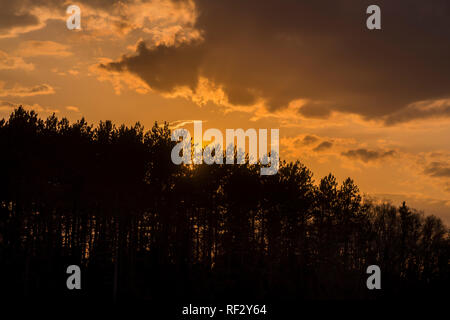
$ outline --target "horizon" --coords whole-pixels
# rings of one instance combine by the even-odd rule
[[[378,204],[390,204],[399,207],[405,202],[410,208],[417,211],[418,213],[426,215],[434,215],[442,220],[447,226],[450,225],[450,219],[445,210],[442,215],[435,213],[440,211],[439,202],[434,204],[434,210],[429,210],[422,208],[420,202],[415,202],[415,198],[408,198],[401,194],[367,194],[363,192],[362,197],[364,202]],[[313,170],[311,171],[312,183],[317,186],[320,184],[320,180],[327,176],[316,176]],[[83,116],[76,121],[83,119],[86,121],[87,125],[93,128],[98,128],[100,122],[106,122],[112,120],[100,120],[98,124],[91,123]],[[170,123],[164,122],[162,124],[155,121],[159,126],[167,124],[170,131],[172,132],[178,128],[178,125],[171,125]],[[288,161],[280,157],[279,162],[286,161],[290,163],[297,161],[304,165],[306,165],[298,159]],[[112,122],[113,127],[117,129],[121,126],[126,124]],[[39,117],[39,113],[32,109],[27,110],[23,109],[27,111],[33,111],[41,121],[46,119]],[[191,136],[191,141],[192,143],[191,150],[194,154],[194,137]],[[144,132],[148,132],[152,129],[141,125]],[[245,144],[245,154],[247,157],[248,146],[249,145]],[[354,179],[350,176],[349,176],[337,182],[344,182],[347,178]],[[61,120],[55,112],[49,117],[55,116],[57,119]],[[203,152],[208,145],[203,144]],[[225,162],[225,151],[223,151],[224,164]],[[332,171],[327,174],[335,175]],[[135,124],[140,124],[140,122],[136,120]],[[206,140],[210,143],[215,140]],[[193,164],[201,164],[194,161]],[[8,118],[3,118],[2,120],[8,120]],[[236,128],[245,130],[245,128]],[[418,206],[414,205],[418,203],[420,204]],[[74,120],[71,124],[75,124]],[[192,123],[197,120],[193,120]],[[239,157],[235,158],[239,160]]]

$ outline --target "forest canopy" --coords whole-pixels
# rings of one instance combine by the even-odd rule
[[[88,297],[100,295],[109,299],[133,298],[155,300],[169,296],[173,299],[196,298],[214,301],[230,295],[264,299],[295,299],[380,298],[401,295],[405,297],[417,294],[430,298],[448,290],[450,248],[449,229],[435,216],[422,214],[404,204],[398,208],[388,203],[373,203],[363,199],[358,188],[350,177],[339,184],[332,173],[316,182],[311,171],[299,162],[280,162],[278,175],[260,176],[258,165],[174,165],[170,157],[173,146],[168,125],[154,125],[148,132],[138,123],[129,127],[102,120],[97,126],[89,125],[84,118],[73,123],[53,115],[44,120],[35,113],[19,107],[6,119],[0,120],[0,166],[0,278],[12,296],[28,297],[38,292],[44,296],[65,296],[65,268],[70,264],[82,265],[85,274],[82,295]],[[369,292],[365,286],[367,265],[377,264],[382,271],[383,289],[381,293]]]

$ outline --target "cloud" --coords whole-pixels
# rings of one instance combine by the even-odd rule
[[[96,76],[97,80],[104,82],[106,81],[111,83],[113,85],[114,91],[117,95],[120,95],[123,89],[124,85],[131,89],[132,89],[141,94],[147,93],[151,91],[150,87],[140,78],[136,76],[129,72],[125,73],[122,73],[115,71],[112,69],[107,70],[104,65],[109,63],[112,60],[105,58],[100,58],[100,63],[89,66],[89,75]]]
[[[67,110],[79,113],[80,112],[78,107],[72,106],[66,106],[66,108]]]
[[[450,164],[444,162],[434,161],[436,162],[432,162],[425,168],[424,173],[432,177],[449,178],[450,178]]]
[[[26,97],[40,95],[45,95],[54,94],[55,92],[53,87],[47,84],[43,84],[30,87],[26,87],[18,85],[11,88],[4,88],[4,82],[0,82],[0,97],[13,96],[22,97]]]
[[[333,146],[333,142],[329,141],[323,141],[317,146],[313,149],[313,151],[318,152],[324,151],[329,149]]]
[[[357,114],[367,119],[381,119],[419,101],[442,99],[450,96],[450,47],[447,43],[450,35],[450,3],[445,0],[438,0],[426,3],[418,0],[409,1],[407,7],[404,3],[382,0],[377,3],[382,9],[382,31],[368,31],[365,25],[366,11],[369,1],[352,2],[345,0],[328,1],[258,0],[239,1],[235,0],[195,0],[195,9],[198,14],[195,27],[203,35],[199,41],[188,41],[164,46],[140,45],[135,54],[122,57],[115,62],[103,67],[119,72],[131,72],[138,76],[154,90],[164,92],[176,90],[178,85],[194,87],[203,76],[223,89],[231,105],[252,105],[262,100],[270,111],[286,108],[293,100],[324,101],[328,103],[314,103],[301,107],[299,112],[307,117],[327,117],[334,111]],[[180,68],[180,76],[176,77],[174,71]]]
[[[196,89],[199,79],[199,69],[202,53],[199,47],[192,45],[183,44],[178,47],[170,47],[162,45],[149,49],[143,41],[137,46],[137,55],[133,56],[125,56],[119,61],[100,65],[99,67],[109,71],[120,72],[127,71],[142,78],[151,88],[164,92],[172,92],[175,88],[184,86],[189,87],[192,91]]]
[[[346,0],[327,1],[257,0],[240,1],[236,0],[81,0],[83,36],[107,36],[112,38],[133,35],[133,39],[143,38],[134,54],[124,56],[102,66],[104,70],[113,73],[117,85],[119,76],[129,79],[129,73],[149,86],[140,92],[158,91],[166,95],[179,96],[180,90],[190,89],[182,94],[202,103],[213,94],[198,88],[204,82],[225,97],[225,104],[240,107],[263,103],[271,113],[284,109],[292,102],[301,99],[309,102],[297,109],[303,117],[325,119],[335,112],[357,114],[366,119],[379,119],[390,125],[416,119],[448,116],[448,104],[425,111],[416,105],[424,101],[442,101],[450,98],[450,48],[447,44],[450,33],[450,3],[445,0],[430,1],[412,0],[406,5],[400,2],[381,0],[377,3],[382,9],[382,31],[368,31],[365,25],[366,9],[372,2],[365,0],[356,3]],[[59,19],[64,29],[67,2],[56,0],[15,0],[0,3],[0,37],[17,35],[44,27],[49,19]],[[55,43],[41,41],[48,49],[33,49],[39,42],[30,41],[27,47],[21,49],[24,55],[52,54],[60,56],[71,54],[66,48],[50,49]],[[125,80],[125,84],[133,86],[132,81]]]
[[[314,143],[318,141],[319,138],[313,135],[307,135],[303,138],[302,143],[305,145],[309,145]]]
[[[86,39],[94,39],[102,37],[119,38],[127,35],[134,31],[138,31],[145,34],[153,41],[160,43],[173,43],[179,40],[183,41],[200,37],[199,32],[193,28],[196,16],[195,5],[193,1],[149,0],[79,0],[74,3],[58,0],[16,0],[0,2],[0,38],[9,37],[15,37],[28,32],[44,28],[49,20],[61,20],[61,28],[65,27],[64,21],[69,17],[65,10],[71,3],[80,6],[82,16],[81,20],[82,36]]]
[[[39,21],[38,17],[29,12],[24,1],[2,1],[0,4],[0,34],[8,34],[14,30],[23,30],[32,26],[38,25]]]
[[[434,118],[450,118],[450,99],[439,99],[437,100],[429,100],[413,103],[407,106],[407,107],[387,116],[384,120],[387,125],[394,125],[398,123],[408,122],[415,120],[420,120]]]
[[[11,112],[16,108],[20,106],[27,110],[32,110],[37,112],[48,113],[48,114],[55,113],[60,113],[59,109],[57,109],[49,107],[44,107],[38,104],[16,103],[5,101],[0,101],[0,112]]]
[[[169,127],[173,130],[183,127],[190,124],[193,124],[195,120],[175,120],[177,121],[170,122]],[[204,123],[208,121],[202,121]]]
[[[0,70],[11,70],[20,69],[29,71],[34,70],[34,65],[30,63],[26,63],[21,57],[17,57],[11,56],[7,53],[3,51],[0,50]]]
[[[30,41],[25,41],[20,44],[16,54],[23,57],[46,56],[54,56],[67,57],[73,54],[68,50],[68,46],[52,41],[40,41],[32,40]]]
[[[374,161],[393,156],[396,152],[393,150],[385,151],[381,151],[369,150],[362,148],[358,148],[360,149],[356,149],[345,151],[347,152],[342,152],[342,155],[351,159],[358,160],[360,160],[366,163],[372,161]]]
[[[311,101],[303,105],[299,108],[299,113],[305,117],[310,118],[315,118],[324,119],[328,118],[331,114],[332,110],[332,106],[331,105],[327,103]]]
[[[22,34],[41,29],[46,26],[46,22],[50,19],[58,19],[65,20],[65,8],[64,1],[52,0],[16,0],[14,1],[4,1],[0,2],[0,38],[15,37]]]

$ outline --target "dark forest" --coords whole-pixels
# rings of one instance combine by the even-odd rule
[[[0,245],[0,278],[2,290],[15,299],[38,297],[97,299],[109,301],[156,301],[168,299],[175,301],[219,301],[240,297],[257,301],[282,301],[320,299],[381,299],[418,297],[430,299],[443,296],[448,289],[450,249],[449,229],[439,218],[416,211],[405,204],[399,207],[365,199],[350,177],[341,183],[331,174],[317,181],[310,170],[300,163],[281,162],[277,175],[261,177],[258,165],[173,165],[170,156],[174,144],[168,124],[153,126],[148,132],[139,124],[129,127],[105,121],[93,126],[82,119],[74,123],[52,116],[42,119],[34,112],[20,107],[0,123]],[[82,272],[82,290],[69,291],[66,287],[66,267],[72,264],[80,265]],[[382,290],[368,290],[366,268],[373,264],[379,265],[382,273]]]

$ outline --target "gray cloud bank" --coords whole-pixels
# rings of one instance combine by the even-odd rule
[[[424,173],[432,177],[437,177],[450,178],[450,165],[446,163],[440,162],[432,162],[425,168]]]
[[[359,149],[348,150],[348,151],[342,153],[342,155],[351,159],[355,159],[360,160],[367,163],[371,161],[374,161],[393,156],[396,152],[394,150],[382,151],[363,149],[365,148],[361,148]]]
[[[333,142],[329,141],[323,141],[317,146],[312,150],[318,152],[324,151],[329,149],[333,146]]]

